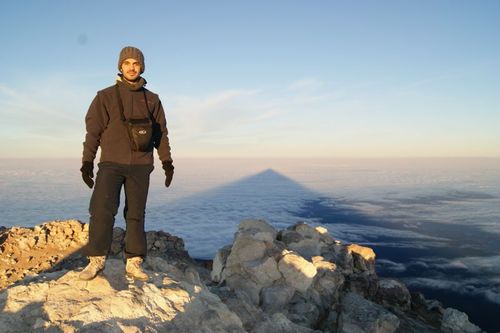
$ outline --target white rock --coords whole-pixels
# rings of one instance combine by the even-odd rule
[[[482,332],[480,328],[469,321],[468,316],[464,313],[460,311],[453,308],[446,308],[444,312],[441,327],[441,331],[448,333],[477,333]]]
[[[264,242],[254,238],[250,235],[244,234],[240,234],[235,240],[231,249],[231,252],[228,257],[226,262],[226,266],[240,265],[241,262],[257,260],[263,257],[266,249],[266,246]]]
[[[306,291],[312,283],[317,271],[313,264],[302,257],[292,252],[290,252],[285,254],[279,262],[278,265],[279,270],[284,277],[287,283],[288,284],[293,287],[297,290],[302,292],[306,292]]]
[[[270,225],[270,224],[263,220],[245,220],[240,223],[239,228],[240,231],[255,231],[266,232],[277,235],[277,233],[276,229]]]
[[[47,327],[51,330],[65,332],[138,332],[161,332],[165,331],[180,332],[199,332],[204,331],[245,333],[238,317],[223,304],[217,296],[211,293],[203,286],[190,283],[193,279],[181,271],[159,258],[147,260],[158,269],[166,269],[154,272],[146,270],[151,275],[151,280],[145,283],[139,282],[130,285],[124,277],[124,263],[120,260],[108,259],[103,274],[90,281],[82,281],[78,279],[78,272],[70,271],[53,280],[42,281],[46,274],[40,274],[40,281],[33,280],[28,287],[20,285],[0,291],[0,300],[4,306],[0,315],[1,332],[30,332],[35,327]]]
[[[212,267],[211,276],[212,281],[217,282],[223,282],[222,272],[226,264],[227,258],[229,256],[231,249],[232,245],[228,245],[218,250],[215,257],[213,261]]]
[[[281,278],[282,276],[278,269],[277,263],[272,256],[262,260],[243,263],[242,267],[254,281],[262,287],[266,287],[270,285],[275,281]]]

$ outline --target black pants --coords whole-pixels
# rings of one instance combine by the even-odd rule
[[[144,221],[150,174],[153,169],[153,165],[126,165],[109,162],[102,162],[98,164],[99,168],[96,179],[95,186],[90,202],[89,210],[90,214],[89,241],[83,252],[89,256],[103,256],[107,255],[111,247],[113,228],[120,201],[120,193],[123,184],[125,191],[125,200],[124,215],[126,223],[126,231],[124,253],[126,258],[146,255],[147,249]]]

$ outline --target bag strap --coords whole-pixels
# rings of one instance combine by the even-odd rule
[[[119,84],[115,84],[115,90],[116,96],[118,103],[122,124],[126,132],[129,139],[130,147],[133,152],[134,148],[133,139],[126,123],[126,119],[124,115],[124,109],[122,100],[118,85]]]
[[[118,103],[119,110],[120,112],[120,116],[123,123],[124,121],[125,123],[126,119],[124,115],[124,109],[122,100],[118,85],[119,84],[115,84],[115,90]]]

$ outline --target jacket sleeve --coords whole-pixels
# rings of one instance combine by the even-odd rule
[[[172,162],[171,151],[168,135],[168,131],[167,126],[165,113],[160,100],[156,103],[153,114],[155,119],[154,138],[154,145],[158,152],[159,157],[162,162],[168,161]]]
[[[100,94],[98,93],[92,102],[85,118],[86,128],[86,133],[85,140],[83,143],[83,153],[82,162],[88,161],[89,162],[93,162],[96,156],[97,151],[100,144],[101,136],[107,125],[109,121],[109,117],[101,100]]]

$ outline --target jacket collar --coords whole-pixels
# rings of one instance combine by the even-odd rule
[[[142,89],[146,84],[147,83],[145,79],[141,76],[137,81],[133,83],[129,82],[124,79],[123,78],[122,74],[118,74],[116,81],[119,86],[133,91],[137,91]]]

